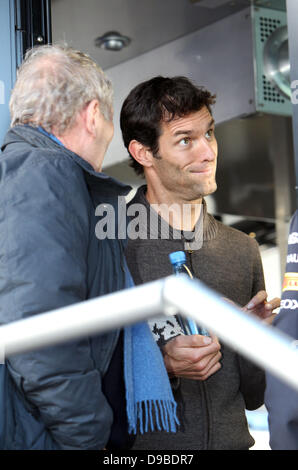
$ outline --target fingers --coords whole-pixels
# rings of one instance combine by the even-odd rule
[[[193,380],[203,381],[205,380],[216,372],[221,368],[221,364],[218,359],[218,361],[203,375],[198,376],[192,379],[195,379]]]
[[[220,369],[221,365],[219,362],[222,356],[220,352],[215,354],[207,357],[203,360],[195,363],[190,363],[183,361],[177,361],[167,355],[164,356],[165,365],[168,372],[170,376],[189,378],[195,380],[204,380],[216,371]]]
[[[221,352],[219,352],[215,354],[207,357],[195,364],[194,367],[195,373],[196,371],[195,378],[197,380],[203,380],[210,375],[211,369],[212,371],[216,365],[216,370],[217,370],[221,367],[220,362],[219,362],[222,356]],[[186,373],[189,372],[189,376],[192,377],[193,373],[193,369],[189,371],[186,371]]]
[[[169,341],[165,347],[169,346],[177,348],[191,348],[200,347],[208,345],[212,343],[212,337],[199,335],[179,335],[174,338],[170,341]]]
[[[216,354],[220,349],[220,345],[216,337],[210,337],[198,335],[181,335],[176,337],[171,340],[165,345],[163,349],[163,353],[171,357],[177,361],[184,361],[188,363],[193,363],[197,362],[201,360],[206,356],[212,354]]]
[[[267,297],[267,295],[266,291],[262,290],[263,291],[260,291],[250,300],[246,306],[244,306],[244,309],[251,310],[251,309],[255,308],[266,301]]]
[[[277,297],[267,302],[267,293],[265,290],[261,290],[241,309],[243,310],[254,311],[254,312],[264,308],[269,311],[269,310],[273,310],[280,307],[280,298]],[[223,300],[229,301],[229,299],[225,299]]]
[[[265,306],[266,310],[270,310],[272,311],[280,307],[280,305],[281,299],[277,297],[267,302]]]
[[[196,380],[204,380],[218,370],[221,366],[219,362],[222,356],[220,350],[220,345],[217,338],[213,335],[211,338],[202,336],[198,335],[191,336],[187,336],[177,337],[167,343],[167,344],[163,349],[165,366],[170,376],[190,378]]]
[[[267,295],[266,291],[259,291],[250,301],[247,305],[242,308],[242,310],[250,313],[260,318],[261,319],[265,319],[271,316],[273,311],[280,306],[280,299],[276,297],[268,302],[267,301]]]

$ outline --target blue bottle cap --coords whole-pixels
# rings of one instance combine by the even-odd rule
[[[186,262],[186,256],[184,251],[178,251],[169,254],[169,258],[172,265],[177,263],[181,263],[182,264]]]

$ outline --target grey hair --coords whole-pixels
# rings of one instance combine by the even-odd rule
[[[10,103],[11,127],[20,124],[29,124],[33,126],[42,126],[47,132],[51,132],[53,128],[61,135],[74,124],[78,112],[84,108],[91,100],[95,99],[99,101],[101,111],[106,120],[112,120],[113,112],[113,93],[111,83],[99,66],[87,55],[64,45],[46,45],[35,47],[27,52],[24,61],[18,71],[17,80],[11,95]]]

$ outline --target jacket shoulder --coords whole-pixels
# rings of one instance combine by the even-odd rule
[[[51,195],[55,195],[62,203],[71,197],[75,197],[78,201],[78,192],[82,198],[83,192],[87,197],[87,190],[83,170],[69,157],[61,152],[54,150],[42,150],[34,149],[26,154],[18,155],[6,164],[2,163],[0,167],[1,174],[0,178],[1,192],[1,202],[7,204],[16,200],[20,200],[24,196],[36,202],[40,201],[44,198],[49,200]],[[65,197],[68,193],[69,197]]]
[[[30,177],[30,172],[35,170],[34,168],[46,170],[43,173],[45,177],[52,174],[56,171],[60,171],[62,174],[69,171],[73,173],[82,171],[74,161],[64,152],[58,149],[36,148],[32,148],[19,152],[15,151],[2,154],[2,157],[0,165],[1,171],[1,184],[12,178],[17,178],[27,173]]]

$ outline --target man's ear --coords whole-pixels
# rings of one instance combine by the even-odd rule
[[[101,117],[101,115],[100,106],[98,100],[94,99],[87,104],[87,105],[85,109],[85,121],[88,132],[94,137],[96,136],[97,129],[98,129],[97,125],[98,119],[102,118]]]
[[[133,158],[140,164],[143,166],[148,168],[148,167],[152,166],[152,161],[153,157],[152,153],[149,149],[139,142],[135,140],[131,140],[129,144],[128,149]]]

